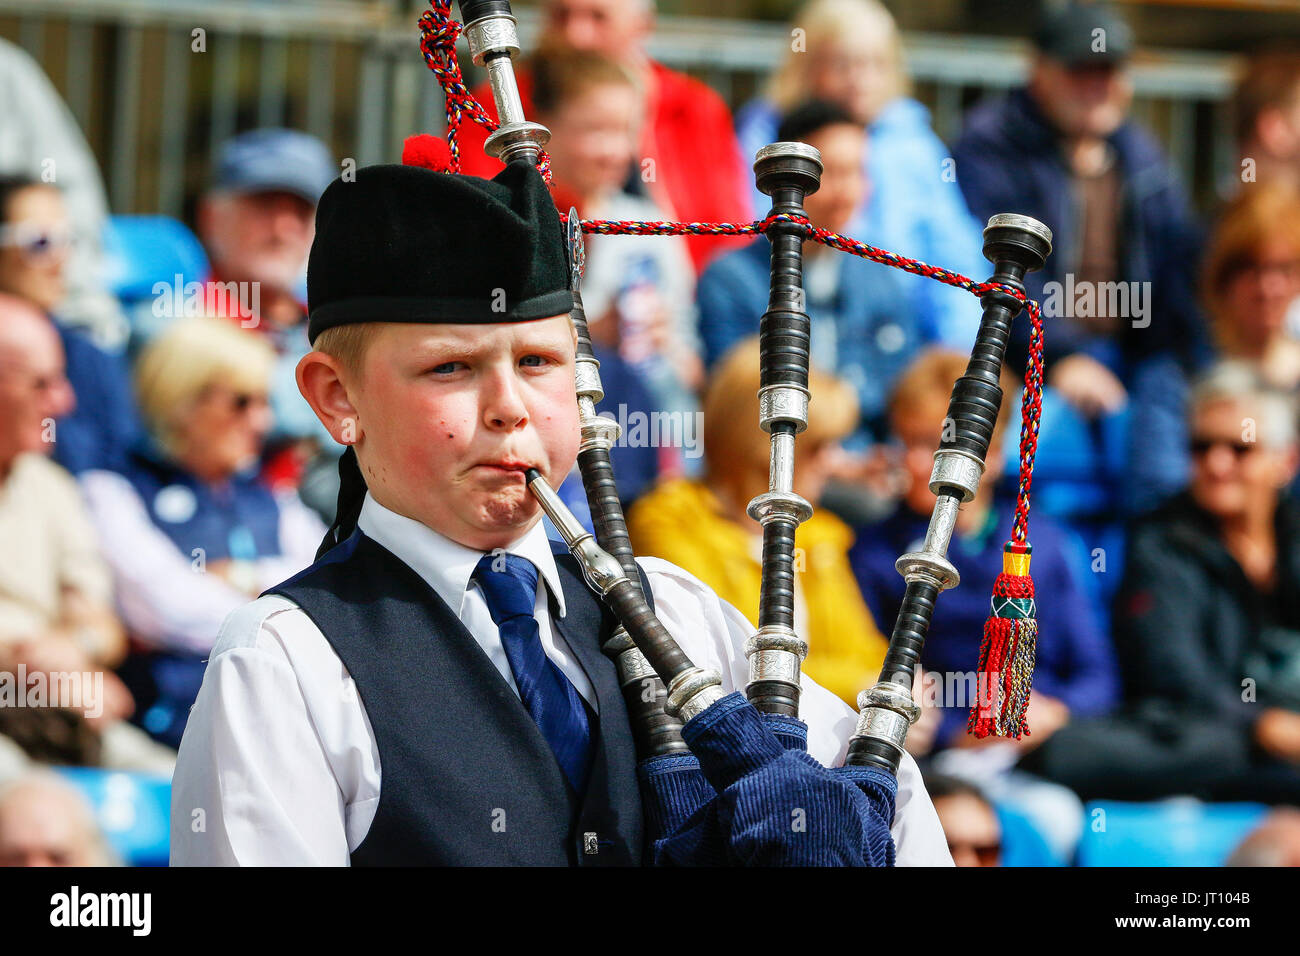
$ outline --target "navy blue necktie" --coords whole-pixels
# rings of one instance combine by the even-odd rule
[[[591,738],[586,706],[576,688],[546,654],[540,640],[538,623],[534,615],[539,573],[532,562],[522,557],[498,552],[484,555],[474,572],[499,633],[523,703],[538,726],[570,783],[579,794],[584,792]]]

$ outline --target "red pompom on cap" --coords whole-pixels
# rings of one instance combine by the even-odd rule
[[[450,147],[445,139],[430,134],[421,134],[405,138],[402,156],[403,165],[422,167],[438,172],[449,172],[452,164]]]

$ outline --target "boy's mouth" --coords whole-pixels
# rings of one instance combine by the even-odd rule
[[[528,469],[534,467],[531,463],[513,459],[502,459],[500,460],[481,462],[478,467],[486,468],[506,474],[517,473],[521,478]]]

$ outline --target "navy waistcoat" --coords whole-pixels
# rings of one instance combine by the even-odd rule
[[[584,582],[575,559],[557,546],[555,555],[567,608],[562,619],[551,597],[552,623],[585,671],[596,693],[599,715],[593,721],[593,763],[585,794],[575,794],[525,706],[452,610],[414,570],[359,530],[310,568],[268,592],[283,595],[298,604],[322,632],[353,677],[376,739],[381,765],[381,792],[375,818],[366,837],[351,855],[352,865],[636,865],[642,859],[643,825],[633,737],[613,663],[599,649],[615,622]]]

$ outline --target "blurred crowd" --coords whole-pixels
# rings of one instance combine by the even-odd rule
[[[527,116],[550,127],[556,205],[588,219],[754,221],[771,207],[754,186],[747,159],[772,140],[801,141],[820,150],[825,173],[805,206],[814,224],[983,280],[981,223],[1009,211],[1045,222],[1056,238],[1045,268],[1025,280],[1046,320],[1046,390],[1031,537],[1040,639],[1026,738],[978,741],[965,734],[972,676],[1017,489],[1019,405],[1029,323],[1016,322],[1004,376],[1005,400],[978,497],[963,506],[949,552],[962,584],[938,600],[916,689],[925,711],[909,735],[959,864],[997,865],[1009,827],[1033,834],[1049,863],[1073,860],[1089,799],[1148,801],[1175,795],[1280,806],[1236,857],[1251,862],[1298,862],[1300,787],[1300,521],[1296,395],[1300,390],[1300,52],[1269,49],[1247,59],[1234,94],[1238,168],[1207,217],[1198,214],[1155,139],[1131,117],[1133,34],[1110,9],[1067,5],[1044,15],[1024,85],[970,109],[956,142],[944,144],[910,90],[901,40],[891,15],[875,0],[812,0],[793,17],[795,41],[762,95],[733,114],[715,91],[649,58],[651,0],[544,0],[543,41],[519,72]],[[0,673],[103,675],[96,708],[0,706],[0,863],[110,861],[84,800],[47,765],[167,775],[224,616],[312,561],[334,507],[337,450],[297,393],[293,366],[307,349],[304,271],[319,195],[341,168],[325,145],[293,129],[252,129],[222,145],[190,225],[207,263],[206,275],[164,276],[149,295],[114,299],[99,276],[107,212],[94,158],[38,66],[0,40],[0,93],[19,107],[0,116],[0,462]],[[819,507],[797,533],[796,629],[810,641],[806,672],[850,703],[876,680],[905,586],[893,563],[923,539],[934,500],[927,483],[954,381],[964,372],[981,310],[969,293],[810,242],[802,276],[812,328],[811,422],[796,444],[796,490]],[[627,425],[614,462],[636,552],[673,560],[757,621],[762,534],[745,507],[768,483],[768,440],[758,424],[758,318],[767,310],[770,270],[767,239],[590,236],[583,293],[611,414]],[[472,126],[461,141],[466,173],[491,176],[498,170]],[[582,510],[576,472],[561,491]]]

